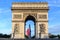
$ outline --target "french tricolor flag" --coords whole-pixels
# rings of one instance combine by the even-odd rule
[[[29,36],[27,37],[31,36],[31,30],[30,25],[29,27],[26,31],[26,36]]]

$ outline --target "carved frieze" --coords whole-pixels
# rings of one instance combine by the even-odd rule
[[[22,17],[22,15],[20,14],[14,14],[13,17],[13,19],[21,19]]]
[[[36,18],[37,18],[37,13],[24,13],[23,16],[23,18],[25,18],[30,15]]]
[[[13,3],[12,8],[13,9],[48,9],[48,4],[47,3],[43,3],[39,2],[41,3]]]
[[[42,16],[41,14],[37,16],[39,17],[37,18],[42,19],[47,19],[47,15],[43,14]]]

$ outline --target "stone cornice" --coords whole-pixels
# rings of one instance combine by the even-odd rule
[[[30,9],[36,10],[34,9],[39,10],[48,10],[49,8],[48,7],[48,3],[46,2],[39,2],[35,3],[37,2],[26,3],[22,2],[23,3],[18,2],[20,3],[13,3],[12,8],[12,10],[32,10]]]
[[[12,7],[12,10],[49,10],[49,8],[45,7]]]
[[[17,20],[16,20],[12,20],[12,22],[26,22],[22,20],[21,21]],[[49,22],[47,21],[35,21],[38,22]]]
[[[48,12],[48,10],[13,10],[15,9],[11,10],[16,13],[24,12],[25,13],[33,13],[44,12]]]

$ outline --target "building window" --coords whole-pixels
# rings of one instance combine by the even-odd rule
[[[39,24],[40,28],[40,32],[43,33],[45,33],[46,28],[45,30],[45,24]]]

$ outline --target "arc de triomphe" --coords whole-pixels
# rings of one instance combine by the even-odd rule
[[[34,3],[36,2],[32,3],[34,2],[30,3],[21,3],[17,2],[16,4],[16,2],[12,4],[12,39],[13,37],[16,38],[23,38],[24,40],[25,36],[25,22],[27,19],[27,18],[31,20],[35,21],[35,38],[48,38],[48,3],[44,2]]]

